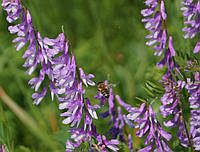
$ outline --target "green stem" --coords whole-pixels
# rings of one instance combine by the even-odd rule
[[[34,133],[36,137],[37,137],[41,140],[42,140],[45,145],[50,149],[56,152],[60,152],[60,151],[57,144],[55,144],[55,140],[54,142],[49,135],[43,130],[40,129],[37,124],[33,118],[20,107],[7,95],[1,86],[0,87],[0,98],[16,115],[19,119],[20,120],[25,124],[30,131]]]
[[[189,144],[191,148],[191,152],[194,152],[193,145],[191,141],[190,135],[189,134],[189,130],[188,132],[186,121],[183,114],[183,105],[181,104],[183,104],[180,97],[179,96],[181,110],[181,116],[185,130],[188,140]]]

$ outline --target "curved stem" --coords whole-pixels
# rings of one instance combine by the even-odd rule
[[[0,87],[0,98],[15,114],[27,127],[29,129],[35,134],[35,136],[42,140],[45,145],[50,149],[56,152],[60,152],[60,148],[59,150],[58,146],[45,131],[40,128],[35,121],[29,114],[16,104],[16,102],[11,99],[5,92],[1,86]]]

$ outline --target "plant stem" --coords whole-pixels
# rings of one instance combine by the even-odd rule
[[[190,147],[191,147],[191,152],[194,152],[193,145],[191,141],[191,140],[188,129],[187,128],[186,121],[183,114],[183,107],[182,102],[180,96],[179,99],[181,103],[180,105],[181,109],[181,116],[183,123],[186,133]]]
[[[60,152],[61,151],[57,149],[59,149],[58,146],[45,131],[38,127],[38,126],[34,119],[26,112],[20,107],[16,104],[16,102],[11,99],[5,92],[1,86],[0,87],[0,98],[15,114],[27,127],[30,131],[34,133],[36,137],[37,137],[41,140],[42,140],[44,144],[46,144],[47,147],[53,151],[58,152]]]

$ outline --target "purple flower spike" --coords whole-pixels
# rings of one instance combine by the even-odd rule
[[[200,100],[200,85],[199,80],[200,82],[199,73],[200,72],[195,72],[195,81],[196,83],[191,83],[191,80],[189,78],[187,82],[192,84],[187,84],[186,87],[187,88],[190,95],[189,100],[191,110],[190,127],[191,140],[193,141],[193,148],[194,146],[195,150],[200,151],[200,136],[199,138],[200,132]]]
[[[200,16],[199,18],[200,12],[200,3],[199,1],[195,2],[192,1],[194,0],[186,0],[181,3],[185,6],[180,9],[183,11],[183,15],[185,20],[184,24],[188,26],[186,28],[185,26],[182,30],[183,32],[187,32],[184,35],[185,40],[186,39],[190,38],[191,39],[195,37],[199,31],[200,29]],[[199,38],[199,43],[198,41],[193,51],[194,53],[198,53],[200,51],[199,46],[200,40]],[[200,38],[200,35],[199,36]]]
[[[156,114],[154,113],[152,108],[150,104],[148,107],[146,103],[143,103],[138,110],[135,110],[133,111],[129,114],[127,116],[129,119],[134,121],[136,125],[135,127],[140,129],[136,133],[136,134],[138,137],[142,137],[146,135],[147,135],[146,139],[144,142],[145,145],[149,144],[148,146],[144,148],[139,150],[139,152],[148,152],[152,150],[155,144],[156,144],[156,148],[153,150],[159,152],[164,152],[163,148],[166,149],[166,148],[169,149],[169,152],[171,152],[168,146],[167,145],[164,141],[164,139],[168,140],[168,141],[170,140],[172,136],[163,130],[160,124],[157,120],[156,118]],[[161,143],[161,139],[162,139],[164,144]],[[138,114],[133,114],[136,112]],[[150,145],[149,143],[150,141]]]
[[[173,119],[166,121],[163,124],[167,127],[175,127],[179,126],[179,132],[177,132],[177,136],[180,140],[182,145],[186,147],[190,146],[189,145],[188,139],[186,133],[186,131],[184,127],[182,116],[183,115],[180,103],[180,92],[185,86],[185,82],[180,80],[178,80],[177,84],[169,79],[167,77],[165,80],[164,78],[164,82],[163,86],[164,86],[166,91],[162,97],[161,98],[162,106],[160,106],[160,112],[164,118],[173,115]]]
[[[145,3],[148,7],[148,8],[141,11],[141,13],[145,18],[142,19],[142,22],[146,22],[145,27],[147,30],[151,32],[151,34],[146,36],[147,39],[149,39],[146,43],[146,45],[151,46],[155,44],[157,44],[152,48],[157,51],[153,54],[156,55],[161,56],[165,48],[167,39],[166,29],[162,28],[162,26],[167,17],[167,15],[165,11],[164,0],[159,1],[157,0],[146,0]],[[158,9],[159,2],[160,4],[160,10],[156,11],[157,7]],[[149,16],[153,15],[154,14],[153,18]]]

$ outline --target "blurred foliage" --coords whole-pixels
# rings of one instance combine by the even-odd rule
[[[110,82],[118,84],[114,89],[115,93],[120,95],[123,100],[134,106],[141,102],[134,97],[144,97],[146,93],[143,86],[147,80],[159,81],[165,69],[158,69],[155,65],[160,58],[153,56],[153,52],[152,48],[145,45],[145,37],[148,33],[141,22],[140,10],[145,7],[142,0],[70,0],[22,0],[30,11],[33,21],[34,27],[41,32],[42,37],[55,38],[61,31],[61,26],[63,26],[67,37],[70,43],[70,48],[76,56],[76,60],[86,73],[92,73],[96,76],[95,82],[103,81],[108,78]],[[64,151],[65,147],[65,142],[68,136],[66,126],[62,125],[62,118],[60,118],[60,112],[58,109],[58,101],[51,102],[50,93],[48,94],[38,107],[32,104],[32,100],[31,96],[33,91],[28,84],[30,78],[37,76],[38,72],[31,76],[25,75],[25,70],[22,66],[24,61],[21,57],[25,48],[19,52],[15,51],[14,45],[12,41],[16,36],[10,35],[7,29],[9,25],[5,19],[7,15],[1,8],[0,10],[0,85],[13,100],[21,107],[36,121],[39,128],[53,140],[59,147],[56,151]],[[10,152],[39,152],[54,151],[49,142],[45,144],[45,140],[40,139],[27,127],[26,123],[22,123],[12,110],[7,107],[1,100],[0,103],[0,144],[6,144]],[[168,29],[169,35],[176,36],[173,38],[175,50],[184,54],[191,52],[196,40],[183,40],[181,29],[183,26],[183,20],[180,9],[180,0],[166,0],[167,5],[166,9],[168,13]],[[105,134],[105,125],[109,120],[99,118],[103,121],[97,121],[99,131]],[[96,102],[93,98],[97,91],[95,87],[86,92],[94,104]],[[134,148],[139,148],[140,140],[133,136]],[[179,143],[175,138],[172,146],[176,147]],[[180,151],[184,148],[180,148],[175,151]],[[98,111],[105,111],[105,109],[101,109]],[[159,107],[155,103],[155,108]],[[131,131],[135,133],[135,129]]]

